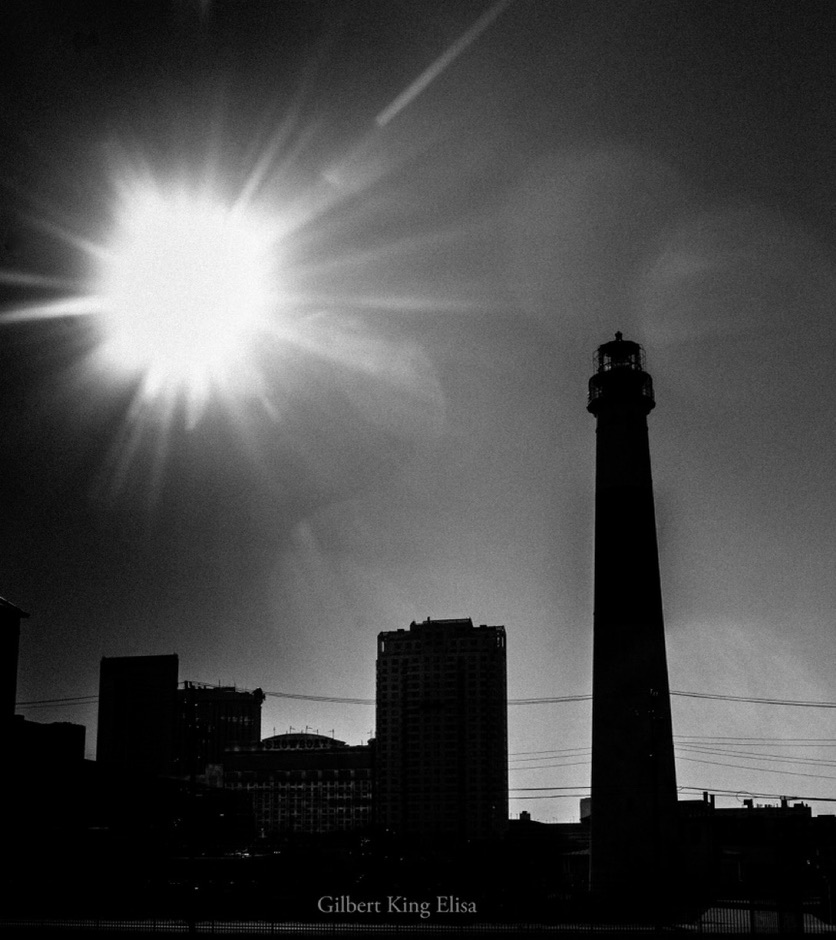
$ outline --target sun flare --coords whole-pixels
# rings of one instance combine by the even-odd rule
[[[101,257],[98,288],[105,338],[101,349],[108,361],[118,367],[144,373],[152,385],[191,392],[221,382],[241,367],[260,332],[267,327],[275,295],[275,235],[268,225],[245,207],[225,204],[210,193],[181,191],[169,194],[151,186],[130,188],[118,202],[114,231]]]

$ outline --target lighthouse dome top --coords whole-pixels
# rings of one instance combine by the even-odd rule
[[[639,344],[629,340],[624,340],[622,332],[615,332],[615,339],[599,346],[596,351],[593,365],[596,372],[606,372],[616,368],[624,368],[643,372],[645,363],[644,350]]]
[[[616,332],[614,340],[605,343],[596,350],[593,362],[594,373],[590,379],[587,409],[596,416],[604,409],[610,407],[636,406],[646,414],[655,406],[652,380],[645,370],[644,349],[637,343],[623,339],[622,333]]]

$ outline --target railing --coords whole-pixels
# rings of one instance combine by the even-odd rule
[[[412,934],[450,935],[454,936],[502,934],[585,936],[590,934],[614,936],[623,933],[652,935],[667,934],[759,935],[787,936],[809,935],[836,935],[836,925],[823,920],[818,902],[779,902],[767,900],[732,900],[717,900],[697,918],[678,922],[654,923],[605,923],[569,920],[551,923],[516,921],[485,923],[461,921],[454,923],[397,922],[390,919],[353,921],[349,919],[321,921],[209,920],[188,921],[181,919],[59,919],[23,918],[0,920],[0,933],[7,937],[46,935],[73,936],[154,935],[249,936],[346,936]]]
[[[620,398],[626,390],[633,396],[644,398],[655,404],[652,379],[649,374],[642,372],[637,372],[614,370],[609,372],[597,373],[590,378],[589,385],[588,405],[603,396],[609,391],[615,391]]]

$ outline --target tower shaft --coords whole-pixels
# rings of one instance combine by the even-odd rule
[[[647,418],[655,404],[650,376],[644,371],[641,347],[616,335],[616,341],[605,344],[596,353],[597,369],[590,382],[589,409],[597,418],[593,674],[591,887],[594,896],[604,902],[639,906],[657,901],[670,875],[676,831],[676,785],[671,716]]]

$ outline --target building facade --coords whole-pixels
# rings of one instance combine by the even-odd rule
[[[97,742],[97,761],[118,773],[164,776],[172,773],[175,753],[176,710],[178,684],[178,658],[176,654],[168,655],[102,658],[100,669]]]
[[[225,789],[246,792],[251,801],[257,835],[262,838],[291,833],[317,834],[360,830],[370,826],[372,817],[372,765],[369,745],[350,746],[339,740],[315,733],[290,733],[271,737],[256,745],[241,745],[224,755],[222,782]]]
[[[480,839],[493,836],[505,830],[508,817],[506,638],[504,626],[474,626],[471,619],[429,620],[411,624],[409,630],[386,631],[378,635],[375,760],[377,824],[399,835]]]
[[[257,745],[261,738],[261,710],[265,696],[262,690],[246,691],[234,687],[214,686],[185,681],[177,696],[174,773],[179,776],[206,774],[208,766],[222,764],[226,750],[239,746]]]
[[[179,689],[177,654],[168,655],[103,658],[101,662],[97,751],[97,760],[117,773],[141,773],[152,776],[201,777],[213,775],[211,768],[222,764],[225,751],[235,746],[259,744],[261,733],[261,708],[265,696],[261,689],[248,691],[185,681]]]

